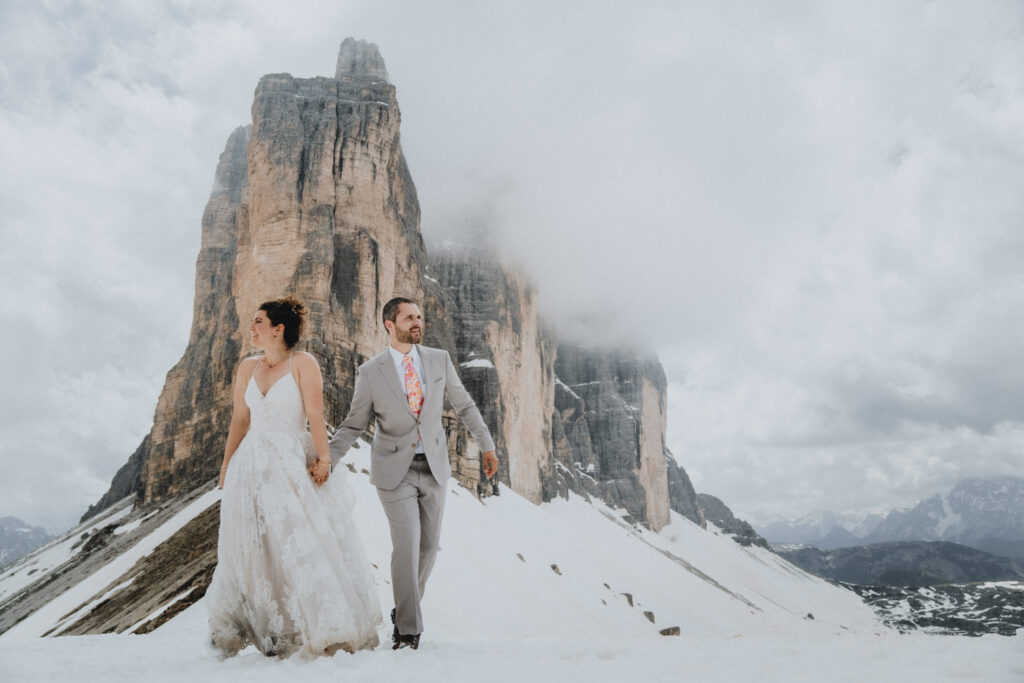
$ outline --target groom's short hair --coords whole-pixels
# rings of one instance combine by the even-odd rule
[[[400,305],[404,303],[415,305],[417,305],[416,302],[408,298],[402,297],[394,297],[385,304],[382,311],[382,322],[385,323],[388,321],[395,322],[399,311]]]

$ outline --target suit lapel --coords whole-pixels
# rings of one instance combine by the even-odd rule
[[[428,355],[425,351],[425,349],[422,345],[417,345],[417,349],[420,357],[422,370],[421,384],[429,391],[431,378],[435,376],[432,365],[433,359],[433,354]]]
[[[408,404],[408,400],[404,388],[399,381],[390,353],[387,349],[381,356],[381,361],[377,363],[377,368],[383,376],[385,384],[390,387],[396,397],[405,407],[412,414]]]
[[[443,401],[444,388],[443,383],[435,383],[433,380],[440,378],[444,376],[444,369],[439,366],[441,354],[432,349],[418,346],[424,377],[420,378],[426,389],[426,395],[425,400],[432,402],[440,396]]]

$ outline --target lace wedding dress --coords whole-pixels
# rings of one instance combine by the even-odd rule
[[[212,643],[223,656],[231,656],[251,643],[264,654],[285,657],[300,652],[306,655],[332,654],[339,649],[349,652],[377,647],[381,614],[376,588],[359,538],[350,517],[355,497],[339,467],[322,487],[315,486],[307,470],[307,457],[315,457],[298,386],[290,370],[263,395],[252,377],[244,395],[250,410],[250,428],[228,464],[221,503],[217,566],[206,596]]]

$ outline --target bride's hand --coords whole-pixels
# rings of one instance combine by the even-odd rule
[[[326,482],[330,474],[330,462],[318,459],[310,466],[309,471],[315,484],[319,486]]]

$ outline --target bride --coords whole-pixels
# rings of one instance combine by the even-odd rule
[[[250,643],[267,656],[287,657],[299,651],[307,655],[333,654],[338,648],[350,652],[378,646],[377,626],[381,620],[379,601],[366,557],[350,516],[355,497],[339,470],[332,475],[323,413],[322,376],[317,360],[309,353],[292,351],[301,333],[306,308],[298,299],[291,297],[262,303],[248,327],[253,345],[264,351],[262,356],[243,359],[239,367],[234,388],[233,413],[220,475],[221,500],[217,566],[206,595],[212,644],[224,656],[232,656]]]

